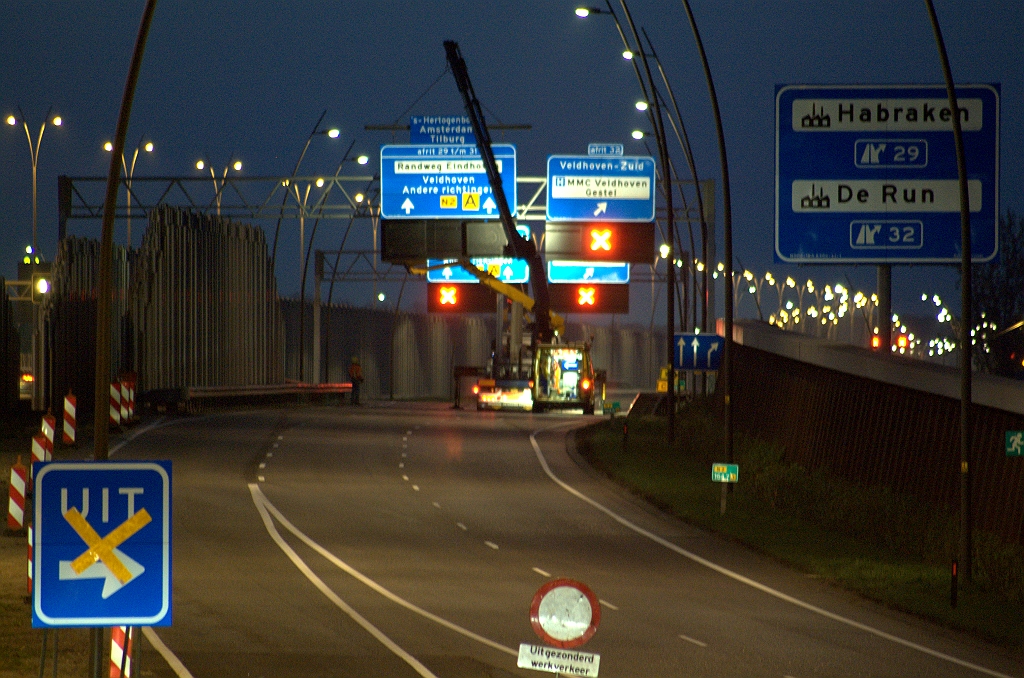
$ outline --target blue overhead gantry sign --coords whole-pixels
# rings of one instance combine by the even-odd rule
[[[478,148],[472,145],[386,145],[381,147],[381,216],[386,219],[498,219],[498,210]],[[516,185],[516,148],[510,144],[493,144],[492,148],[511,213],[515,213],[517,196]]]
[[[675,370],[715,371],[719,369],[721,357],[724,347],[724,338],[718,335],[677,333],[674,335],[675,349]]]
[[[655,216],[655,164],[652,157],[620,157],[603,153],[599,155],[577,156],[553,155],[548,157],[547,174],[546,217],[548,221],[652,222]],[[591,150],[604,150],[605,145],[596,145]]]
[[[547,265],[548,280],[552,283],[584,283],[625,284],[629,283],[629,263],[618,262],[548,260]]]
[[[776,87],[776,260],[789,263],[955,263],[960,261],[960,202],[952,118],[945,87],[930,85],[860,85],[832,86],[782,85]],[[974,261],[989,261],[998,254],[999,85],[964,85],[956,87],[965,148]]]
[[[50,462],[34,464],[36,500],[35,511],[34,579],[32,613],[34,627],[171,625],[171,462]]]

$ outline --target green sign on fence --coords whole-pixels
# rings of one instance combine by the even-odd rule
[[[1006,456],[1010,457],[1013,456],[1020,457],[1024,456],[1024,431],[1006,431],[1005,438],[1005,446]]]
[[[739,470],[738,465],[734,464],[715,463],[712,467],[712,478],[713,482],[732,483],[738,482],[738,478]]]

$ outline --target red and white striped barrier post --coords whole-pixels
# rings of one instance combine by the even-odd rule
[[[76,417],[77,399],[69,392],[64,401],[62,441],[66,445],[74,445],[76,441]]]
[[[47,450],[49,457],[47,460],[52,457],[54,446],[56,422],[56,418],[50,413],[48,413],[42,417],[41,430],[46,439]]]
[[[11,469],[9,488],[9,502],[7,526],[12,531],[20,530],[24,525],[25,502],[28,479],[27,468],[22,466],[20,454]]]
[[[121,421],[120,410],[120,384],[117,382],[112,382],[110,386],[110,395],[109,416],[110,424],[115,426],[120,425]]]
[[[116,626],[111,628],[110,678],[130,678],[131,673],[132,637],[132,627]]]
[[[49,444],[44,433],[39,433],[32,437],[31,451],[32,455],[32,462],[40,461],[38,462],[50,461],[52,458],[52,454],[49,449]]]
[[[28,596],[32,596],[33,586],[33,527],[29,523],[27,533],[27,588]]]
[[[136,386],[136,382],[134,378],[128,382],[129,388],[129,416],[133,421],[136,416],[135,406]]]
[[[130,420],[129,403],[129,384],[125,381],[120,381],[120,416],[123,424],[128,424]]]

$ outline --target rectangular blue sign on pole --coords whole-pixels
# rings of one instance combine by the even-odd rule
[[[625,284],[629,283],[629,263],[615,262],[549,260],[547,264],[548,280],[553,283],[586,283]]]
[[[715,371],[719,369],[722,352],[724,348],[724,338],[718,335],[677,333],[674,336],[675,354],[675,369],[682,370]]]
[[[49,462],[33,464],[36,496],[32,622],[34,627],[121,626],[141,625],[160,626],[171,625],[171,462],[89,462]]]
[[[960,259],[960,199],[952,120],[945,87],[933,85],[852,85],[836,86],[780,85],[776,87],[776,218],[775,259],[787,263],[958,263]],[[992,261],[998,250],[999,129],[999,85],[963,85],[957,87],[966,158],[974,262]]]
[[[578,156],[553,155],[548,157],[547,178],[546,217],[548,221],[600,221],[651,222],[655,216],[655,163],[652,157]]]
[[[388,219],[496,219],[499,213],[478,148],[471,145],[387,145],[381,147],[381,217]],[[516,170],[516,148],[510,144],[493,144],[492,148],[501,178],[504,192],[511,212],[515,215],[517,195]]]
[[[472,126],[472,122],[468,116],[449,115],[445,116],[410,116],[410,144],[474,145],[476,141]]]
[[[502,282],[513,284],[523,284],[529,282],[529,267],[526,260],[509,258],[481,258],[469,260],[472,264],[481,270],[485,271]],[[479,279],[461,266],[454,260],[441,260],[427,259],[427,282],[440,283],[478,283]]]

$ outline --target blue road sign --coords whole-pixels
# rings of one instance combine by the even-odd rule
[[[469,259],[471,263],[478,268],[489,273],[500,281],[511,284],[527,283],[529,279],[529,267],[527,261],[522,259],[502,258],[481,258],[479,259]],[[478,283],[479,279],[467,271],[454,260],[435,260],[427,259],[428,270],[426,281],[436,283]],[[442,265],[444,268],[434,268]]]
[[[674,335],[675,347],[675,370],[689,370],[712,371],[718,370],[722,352],[724,348],[724,338],[718,335],[677,333]]]
[[[446,116],[410,116],[410,144],[474,145],[476,141],[472,126],[472,122],[468,116],[450,115]]]
[[[495,219],[499,213],[478,148],[473,145],[387,145],[381,147],[381,217],[389,219]],[[515,213],[516,197],[516,148],[509,144],[493,144],[492,148],[502,181],[502,185],[511,212]]]
[[[55,627],[135,625],[167,626],[171,624],[171,462],[89,462],[49,462],[33,464],[36,496],[35,512],[34,580],[32,613],[34,627]]]
[[[548,157],[547,172],[547,198],[546,217],[548,221],[607,221],[652,222],[655,215],[655,163],[652,157],[574,156],[553,155]]]
[[[960,201],[952,119],[945,87],[932,85],[864,86],[779,85],[776,89],[776,260],[791,263],[955,263],[960,262]],[[964,85],[957,88],[966,157],[974,261],[990,261],[998,252],[999,85]]]
[[[629,264],[621,262],[598,262],[555,260],[548,260],[547,265],[548,280],[552,283],[586,283],[625,284],[629,282]]]

